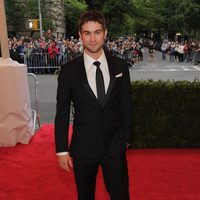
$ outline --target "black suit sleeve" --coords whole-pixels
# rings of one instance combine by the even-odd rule
[[[68,151],[68,132],[70,116],[71,94],[70,96],[70,82],[67,76],[67,69],[66,71],[67,66],[62,66],[61,69],[60,73],[58,77],[57,97],[56,113],[55,122],[55,136],[56,150],[57,154],[59,152],[64,152]]]
[[[128,67],[126,63],[124,63],[123,66],[123,80],[121,92],[122,117],[124,136],[124,142],[127,143],[132,143],[133,141],[133,130],[132,126],[133,120],[133,113],[132,96],[131,87],[130,76]]]

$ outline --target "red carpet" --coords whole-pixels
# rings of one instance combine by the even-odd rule
[[[51,125],[43,125],[38,133],[33,138],[30,145],[17,145],[16,147],[0,148],[0,200],[75,200],[77,199],[73,173],[67,173],[61,170],[57,165],[54,149],[53,126]],[[128,150],[127,154],[128,158],[130,185],[131,200],[200,200],[200,149],[145,149],[141,150]],[[109,200],[104,187],[101,170],[98,175],[97,183],[96,200]]]

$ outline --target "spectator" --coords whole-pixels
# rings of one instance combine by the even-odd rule
[[[171,42],[171,44],[169,48],[170,60],[170,61],[174,61],[175,53],[175,43],[173,42]]]
[[[166,58],[166,54],[168,47],[167,41],[164,40],[161,47],[162,55],[162,60],[165,60]]]
[[[178,48],[178,54],[179,62],[183,62],[184,60],[184,47],[183,43],[181,43]]]
[[[184,53],[184,61],[187,62],[189,58],[189,46],[187,42],[186,41],[183,49]]]
[[[176,41],[175,46],[174,50],[175,48],[174,55],[175,61],[178,61],[178,54],[179,42],[177,41]]]
[[[154,60],[154,43],[155,42],[151,41],[149,43],[149,58],[150,60]]]
[[[58,47],[57,48],[55,42],[53,42],[48,49],[49,59],[49,63],[51,67],[57,66],[57,61]],[[54,73],[55,69],[56,68],[50,68],[50,73]]]

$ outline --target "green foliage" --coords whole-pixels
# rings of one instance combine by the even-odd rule
[[[138,33],[142,32],[146,30],[150,33],[168,33],[174,36],[176,32],[189,33],[193,30],[199,30],[200,7],[200,4],[195,2],[191,0],[149,0],[143,1],[137,0],[133,0],[138,8],[141,12],[140,16],[135,21],[136,32]],[[144,18],[148,22],[144,26],[143,22]]]
[[[24,10],[23,14],[24,12],[24,17],[38,19],[39,17],[38,5],[38,1],[32,0],[27,0],[26,3],[25,5],[24,3],[23,12]]]
[[[102,4],[102,12],[105,16],[108,26],[109,32],[111,35],[118,34],[125,34],[130,31],[126,31],[130,29],[127,28],[130,27],[132,25],[132,21],[130,19],[130,14],[132,10],[132,2],[129,0],[125,1],[117,0],[110,0],[104,2],[106,3]]]
[[[83,11],[87,9],[96,9],[101,11],[105,15],[108,26],[109,34],[112,36],[118,35],[137,34],[145,33],[148,37],[152,32],[155,35],[162,35],[166,33],[173,38],[177,32],[186,33],[197,35],[200,30],[199,22],[200,16],[200,5],[199,0],[125,0],[64,0],[66,23],[67,36],[77,36],[77,24],[78,18]],[[26,17],[31,18],[38,18],[38,4],[37,0],[27,0],[23,3],[16,3],[16,0],[5,0],[8,24],[12,26],[15,31],[21,30],[25,29],[25,21]],[[56,7],[57,5],[57,1],[51,1],[43,0],[41,3],[43,19],[43,27],[46,31],[49,28],[54,30],[54,26],[51,20],[43,14],[49,11],[49,5]]]
[[[66,24],[67,36],[77,36],[78,30],[77,25],[78,19],[81,13],[85,10],[86,10],[87,6],[83,1],[73,0],[65,0],[65,6]]]
[[[6,9],[7,21],[10,26],[12,26],[12,28],[15,32],[24,31],[27,29],[26,24],[28,19],[39,19],[38,1],[34,0],[27,0],[23,3],[17,3],[16,0],[7,0],[6,2],[5,0]],[[53,30],[54,28],[54,26],[51,20],[44,17],[44,13],[50,8],[47,6],[46,5],[50,2],[42,1],[41,2],[41,7],[43,19],[43,29],[45,30],[49,29]],[[51,5],[52,5],[56,8],[57,4],[56,2],[52,2]]]
[[[143,148],[155,148],[153,147],[160,148],[181,147],[179,148],[188,147],[200,147],[200,100],[200,82],[196,81],[193,82],[181,81],[174,82],[170,81],[155,81],[149,80],[147,81],[135,81],[132,83],[132,87],[134,111],[134,130],[135,136],[134,147]]]
[[[78,18],[83,11],[87,9],[89,10],[91,9],[95,9],[101,11],[105,16],[107,23],[108,24],[109,34],[114,35],[118,35],[122,33],[124,34],[125,32],[130,33],[132,28],[132,21],[130,15],[132,8],[132,4],[131,0],[126,1],[116,0],[111,0],[107,1],[103,0],[92,0],[94,1],[88,0],[83,1],[73,0],[65,0],[65,8],[67,27],[68,36],[71,35],[76,35],[77,33],[77,24]]]
[[[17,32],[22,29],[23,29],[25,25],[25,21],[23,17],[23,14],[25,10],[24,7],[21,6],[21,4],[17,4],[16,5],[15,0],[9,0],[5,1],[5,6],[7,22],[9,25],[13,27],[13,31],[14,30]]]
[[[88,9],[96,9],[101,11],[105,16],[107,20],[108,27],[110,35],[138,33],[138,35],[141,33],[145,33],[149,36],[151,32],[157,35],[164,33],[167,33],[172,36],[175,36],[176,32],[189,33],[193,30],[199,31],[200,6],[198,1],[192,0],[130,0],[126,1],[116,0],[109,0],[105,1],[95,0],[85,0],[86,4],[88,5]]]
[[[91,10],[91,9],[102,10],[102,5],[107,1],[105,0],[94,0],[96,1],[92,0],[85,0],[85,2],[88,6],[88,9]]]
[[[196,30],[198,31],[200,27],[199,27],[200,11],[200,4],[198,3],[194,3],[190,5],[187,9],[185,13],[185,17],[184,18],[187,25],[187,29],[191,29]]]

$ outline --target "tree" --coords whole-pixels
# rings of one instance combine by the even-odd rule
[[[193,30],[199,29],[199,25],[200,11],[199,9],[200,5],[194,0],[138,0],[132,0],[140,12],[140,15],[136,16],[134,26],[136,31],[139,32],[145,30],[148,34],[153,33],[157,35],[159,34],[164,35],[164,34],[172,39],[174,39],[176,32],[180,32],[183,34],[189,33]]]
[[[86,4],[88,5],[88,9],[96,9],[102,12],[104,15],[106,19],[108,28],[109,30],[109,34],[111,35],[128,34],[132,32],[132,24],[133,22],[131,18],[131,14],[135,13],[134,5],[131,0],[106,0],[85,0]]]
[[[98,10],[102,10],[102,5],[104,5],[106,1],[107,0],[85,0],[85,2],[87,5],[87,9],[89,10],[94,9]]]
[[[199,22],[200,16],[200,4],[198,3],[192,2],[194,3],[191,3],[189,7],[187,9],[185,13],[184,20],[185,20],[185,24],[186,28],[185,26],[186,31],[192,35],[192,31],[194,33],[194,37],[199,37],[200,39],[200,35],[198,35],[198,34],[200,30]]]
[[[28,30],[28,19],[39,19],[38,2],[39,1],[33,0],[27,0],[18,2],[15,0],[6,0],[5,3],[6,9],[7,23],[9,27],[9,30],[11,30],[16,33],[26,31]],[[51,19],[44,18],[44,13],[50,8],[47,6],[46,5],[50,2],[42,1],[41,2],[43,21],[43,29],[49,29],[53,30],[54,28],[54,26],[51,20]],[[56,7],[55,2],[53,2],[55,7]]]
[[[73,36],[78,37],[78,33],[77,22],[80,15],[85,9],[86,11],[87,5],[83,2],[85,1],[71,0],[65,0],[64,4],[65,6],[66,25],[66,33],[67,37]]]
[[[13,31],[13,32],[17,32],[21,30],[22,30],[23,27],[24,29],[25,21],[23,15],[24,11],[25,11],[23,7],[22,8],[20,4],[16,4],[16,1],[14,0],[8,0],[6,1],[5,2],[5,8],[6,12],[7,22],[9,29]]]
[[[131,1],[127,0],[128,1],[114,0],[108,0],[110,1],[106,1],[106,3],[104,3],[102,7],[102,11],[105,16],[107,23],[107,24],[110,29],[110,33],[115,34],[113,33],[118,33],[123,32],[123,26],[127,25],[126,24],[126,18],[129,14],[131,12],[131,8],[129,5]]]
[[[146,38],[152,36],[160,38],[161,36],[165,36],[174,39],[177,32],[184,34],[194,35],[194,37],[197,37],[200,30],[199,22],[200,16],[200,7],[199,0],[64,0],[64,10],[66,21],[66,33],[68,37],[73,36],[77,37],[77,22],[80,15],[85,9],[96,9],[102,12],[106,18],[109,34],[112,36],[126,35],[135,33],[140,36],[145,34]],[[37,0],[24,0],[23,3],[16,3],[18,0],[6,0],[6,11],[8,24],[17,32],[25,29],[25,23],[28,18],[38,19],[38,9]],[[49,29],[54,30],[56,25],[48,15],[49,11],[49,7],[57,7],[58,5],[57,1],[42,0],[41,3],[43,19],[43,29],[45,30]],[[58,13],[54,12],[54,19],[58,19]],[[22,2],[21,0],[17,2]]]

